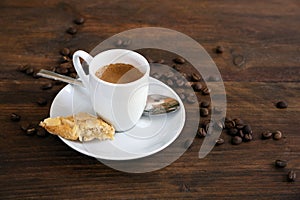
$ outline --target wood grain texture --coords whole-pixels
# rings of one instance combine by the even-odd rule
[[[292,168],[300,175],[300,136],[299,132],[300,104],[300,2],[296,0],[279,1],[273,0],[267,2],[257,1],[120,1],[61,1],[57,0],[41,1],[15,1],[1,0],[0,5],[0,123],[0,199],[228,199],[300,199],[300,180],[292,183],[286,181],[286,174]],[[37,79],[17,71],[18,67],[29,64],[36,69],[45,68],[49,69],[58,65],[60,48],[66,47],[90,51],[100,42],[113,35],[128,29],[152,26],[165,27],[184,33],[199,42],[211,56],[217,65],[225,82],[227,98],[227,116],[240,117],[252,126],[254,134],[254,141],[236,146],[230,144],[230,138],[225,132],[221,134],[226,143],[216,147],[205,159],[199,159],[197,154],[204,139],[195,138],[192,147],[177,160],[166,168],[153,172],[142,174],[129,174],[112,169],[91,158],[74,151],[53,135],[43,138],[25,135],[19,128],[20,123],[26,121],[36,123],[49,115],[49,110],[52,100],[64,85],[55,85],[51,90],[40,90],[41,85],[50,81],[41,78]],[[278,141],[260,139],[260,133],[265,130],[281,130],[285,137]],[[165,59],[168,65],[172,63],[172,56],[157,52],[145,51],[152,59]],[[288,159],[288,166],[283,169],[276,169],[273,164],[276,159]],[[282,99],[289,103],[289,108],[282,110],[276,109],[274,103]],[[244,57],[245,63],[239,67],[233,63],[233,58],[240,55]],[[85,16],[86,22],[80,26],[74,25],[73,20],[78,16]],[[35,100],[39,97],[45,97],[48,101],[47,106],[38,106]],[[21,122],[12,122],[9,115],[14,112],[21,115]],[[69,26],[76,26],[79,32],[72,36],[65,32]],[[214,54],[214,48],[221,44],[225,49],[224,54]],[[209,96],[198,98],[209,100]]]

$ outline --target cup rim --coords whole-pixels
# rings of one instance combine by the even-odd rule
[[[113,83],[105,81],[99,78],[94,74],[96,73],[91,73],[90,69],[89,71],[89,75],[90,75],[98,82],[106,84],[106,85],[115,86],[121,87],[128,86],[135,84],[140,81],[144,79],[147,76],[149,76],[150,70],[150,65],[146,58],[140,54],[134,51],[125,49],[108,49],[110,50],[106,50],[99,53],[95,56],[94,57],[92,61],[89,66],[89,68],[92,64],[95,58],[101,54],[105,52],[105,53],[113,51],[121,51],[135,54],[136,55],[142,59],[145,62],[146,66],[146,70],[142,77],[139,78],[139,79],[126,83]],[[116,64],[114,63],[109,63],[112,64]],[[97,71],[99,69],[98,67]],[[103,65],[102,67],[104,67]]]

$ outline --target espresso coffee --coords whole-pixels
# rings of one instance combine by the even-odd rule
[[[107,82],[114,83],[122,84],[132,82],[139,79],[143,76],[143,74],[140,70],[133,66],[129,64],[119,63],[114,63],[116,64],[111,64],[103,67],[97,70],[95,74],[98,78],[102,80]]]

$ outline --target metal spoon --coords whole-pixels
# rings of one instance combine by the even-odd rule
[[[63,75],[56,73],[55,72],[43,69],[42,69],[36,74],[39,76],[46,78],[60,81],[71,84],[76,85],[83,87],[84,87],[83,83],[80,80],[76,79]]]
[[[145,116],[149,116],[156,115],[173,112],[177,111],[180,107],[179,103],[176,99],[162,95],[156,94],[150,94],[149,96],[148,94],[146,105],[143,114]],[[83,83],[79,80],[50,71],[42,69],[36,74],[39,76],[46,78],[57,80],[71,84],[76,85],[83,87],[84,87]]]

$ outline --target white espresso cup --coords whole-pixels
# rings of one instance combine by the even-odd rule
[[[87,53],[81,50],[76,51],[73,56],[73,63],[78,75],[89,92],[89,96],[94,110],[99,116],[109,123],[113,125],[116,131],[125,131],[134,127],[140,118],[145,107],[147,99],[149,86],[149,78],[150,66],[146,59],[141,55],[133,51],[122,49],[111,49],[100,53],[93,57]],[[143,76],[136,80],[128,83],[113,83],[102,80],[95,75],[96,71],[108,65],[118,63],[130,64],[143,73]],[[87,76],[85,73],[80,62],[80,58],[87,62],[89,74]]]

